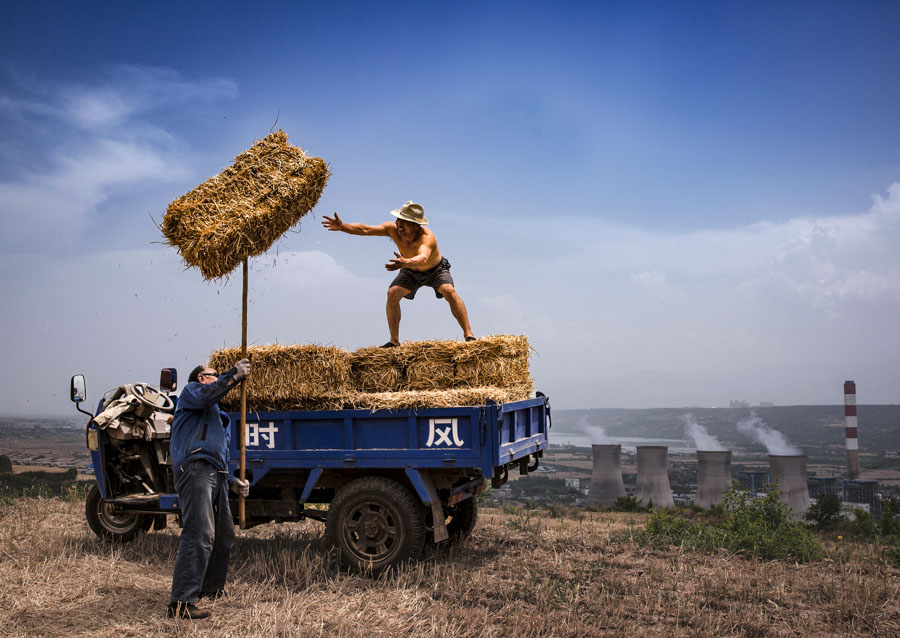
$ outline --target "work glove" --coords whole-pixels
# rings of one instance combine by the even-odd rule
[[[250,485],[248,480],[242,480],[239,478],[235,478],[231,485],[231,490],[240,496],[246,498],[249,494],[249,489]]]
[[[244,358],[246,359],[242,359],[235,364],[237,371],[234,377],[235,381],[240,381],[249,376],[251,367],[249,359]]]

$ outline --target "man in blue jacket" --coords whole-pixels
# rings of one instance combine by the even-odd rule
[[[171,596],[166,616],[172,618],[199,619],[209,617],[209,612],[198,609],[194,604],[202,597],[214,598],[223,595],[230,554],[235,538],[234,524],[228,501],[227,487],[244,497],[249,494],[249,483],[229,474],[230,418],[218,407],[218,401],[250,373],[250,362],[242,358],[226,373],[219,375],[211,367],[199,366],[192,371],[187,384],[178,398],[172,426],[170,449],[175,482],[181,505],[183,528],[175,561]]]

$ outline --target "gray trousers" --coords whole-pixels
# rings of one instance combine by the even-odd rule
[[[212,592],[223,589],[226,579],[230,554],[236,536],[228,499],[228,486],[226,475],[206,461],[199,460],[184,464],[180,470],[176,470],[175,485],[180,499],[183,527],[174,566],[171,601],[197,602],[200,592]]]

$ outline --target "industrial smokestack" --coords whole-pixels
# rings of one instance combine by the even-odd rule
[[[807,478],[807,455],[774,455],[770,454],[769,458],[772,482],[777,484],[781,499],[791,508],[795,520],[800,520],[808,509],[810,505]]]
[[[625,492],[620,463],[621,445],[607,444],[609,445],[592,445],[593,461],[592,477],[589,495],[589,502],[594,505],[598,505],[608,507],[614,505],[616,500],[625,495]]]
[[[731,457],[731,451],[705,451],[697,450],[698,466],[698,486],[695,504],[700,507],[707,509],[722,502],[723,493],[727,491],[731,483],[731,471],[730,467]]]
[[[667,446],[637,446],[637,481],[635,497],[641,504],[648,505],[651,501],[655,507],[673,507],[674,503],[672,496],[667,473]]]
[[[859,470],[858,451],[858,433],[857,410],[855,381],[849,380],[844,382],[845,427],[845,434],[847,457],[848,473],[849,479],[858,479],[860,474]]]

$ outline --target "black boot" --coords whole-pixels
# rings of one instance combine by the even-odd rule
[[[193,603],[178,601],[174,601],[169,603],[167,610],[167,618],[176,618],[192,620],[197,620],[206,618],[210,616],[210,612],[198,609]]]

